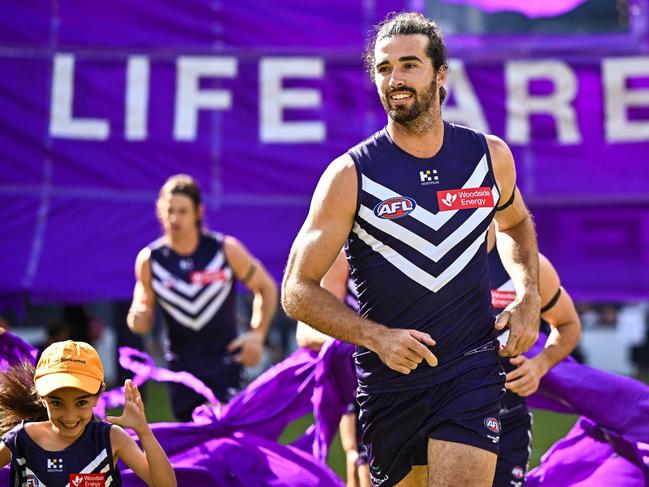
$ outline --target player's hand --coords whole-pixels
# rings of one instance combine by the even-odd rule
[[[143,300],[134,301],[129,310],[127,320],[132,331],[136,333],[146,333],[150,330],[153,320],[153,311],[149,306],[146,300],[142,299]]]
[[[407,329],[399,329],[385,328],[376,340],[376,352],[383,363],[390,368],[403,374],[408,374],[417,367],[424,359],[432,367],[437,366],[438,360],[428,347],[436,345],[436,342],[428,334],[417,330]]]
[[[498,353],[502,356],[517,356],[529,350],[538,338],[541,302],[539,294],[529,294],[520,299],[513,302],[496,318],[495,330],[502,331],[507,325],[510,329],[510,333],[506,344]]]
[[[117,417],[113,416],[106,416],[105,420],[111,423],[124,427],[133,429],[138,435],[149,428],[146,418],[143,402],[138,387],[129,378],[124,383],[125,399],[124,409],[121,416]]]
[[[522,355],[520,356],[511,358],[509,362],[518,367],[514,370],[506,375],[506,379],[505,388],[523,397],[527,397],[537,391],[542,377],[547,373],[547,370],[541,362],[534,359],[529,359]]]
[[[230,352],[240,351],[234,357],[235,361],[244,366],[256,366],[260,361],[263,354],[263,339],[260,334],[253,332],[248,332],[241,335],[234,340],[227,346],[227,350]]]

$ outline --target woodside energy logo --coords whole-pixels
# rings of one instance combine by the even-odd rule
[[[480,187],[478,188],[472,188],[438,191],[437,196],[439,208],[440,211],[447,211],[465,209],[471,209],[485,207],[494,207],[492,189],[488,187]]]

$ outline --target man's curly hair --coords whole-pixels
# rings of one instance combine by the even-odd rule
[[[366,43],[363,58],[365,68],[373,82],[375,79],[375,59],[374,55],[376,43],[380,40],[400,35],[409,35],[424,34],[429,40],[426,54],[430,58],[436,72],[441,68],[448,69],[447,53],[442,34],[436,23],[420,13],[414,12],[403,12],[399,13],[393,12],[386,17],[383,21],[373,27]],[[445,100],[447,94],[444,88],[440,86],[440,104]]]

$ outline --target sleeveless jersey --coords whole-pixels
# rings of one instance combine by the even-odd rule
[[[223,248],[223,235],[206,232],[201,234],[198,246],[191,255],[179,255],[161,239],[150,244],[151,256],[152,285],[163,312],[167,336],[166,351],[167,359],[172,365],[181,363],[186,370],[194,371],[207,368],[212,369],[219,363],[232,367],[232,356],[225,348],[237,336],[236,299],[233,272],[228,263]]]
[[[407,376],[384,366],[376,354],[360,346],[355,353],[360,390],[389,392],[429,386],[448,380],[474,367],[497,363],[497,348],[492,336],[494,322],[490,300],[486,250],[486,233],[500,195],[496,184],[486,140],[483,135],[467,128],[445,122],[443,144],[433,158],[418,158],[407,153],[394,144],[385,128],[349,151],[356,167],[359,184],[356,215],[346,248],[352,275],[356,284],[361,316],[390,327],[416,329],[430,334],[437,343],[432,349],[440,364],[433,368],[423,362]]]
[[[350,276],[347,280],[346,292],[345,297],[345,304],[351,309],[357,313],[359,309],[358,300],[358,296],[355,284],[352,278]]]
[[[36,444],[26,432],[24,422],[22,422],[4,435],[2,439],[11,452],[11,487],[69,487],[76,478],[78,485],[90,485],[91,480],[96,481],[91,485],[118,487],[122,485],[119,471],[114,467],[112,450],[110,442],[110,424],[99,421],[90,421],[82,434],[73,444],[61,451],[47,451]],[[79,478],[84,479],[87,483],[79,482]]]

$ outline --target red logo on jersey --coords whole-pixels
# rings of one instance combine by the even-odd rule
[[[494,203],[491,188],[487,187],[460,189],[438,191],[437,195],[439,210],[444,211],[479,208],[484,207],[493,207]]]
[[[195,271],[190,274],[191,284],[205,285],[210,284],[214,282],[221,282],[227,280],[227,273],[222,268],[221,270],[211,271]]]
[[[80,473],[76,474],[69,474],[69,483],[71,487],[105,487],[105,477],[103,473]]]
[[[516,296],[515,291],[505,291],[493,289],[491,290],[492,304],[493,308],[504,309],[515,300]]]

